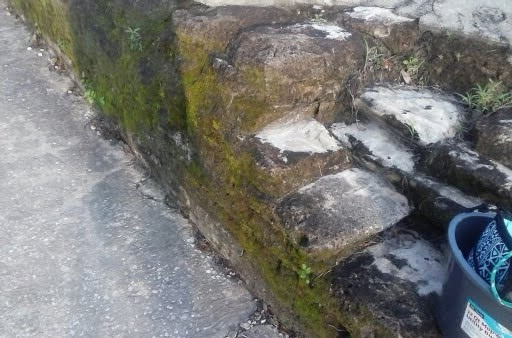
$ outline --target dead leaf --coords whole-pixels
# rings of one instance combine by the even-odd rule
[[[408,72],[406,72],[406,71],[402,69],[400,73],[402,77],[402,78],[406,84],[410,84],[412,81],[412,79]]]

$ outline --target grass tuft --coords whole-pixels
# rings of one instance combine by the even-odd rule
[[[489,82],[483,86],[479,84],[464,95],[460,94],[459,95],[464,103],[470,108],[473,114],[473,118],[476,118],[482,115],[489,115],[500,109],[512,107],[512,91],[508,91],[506,87],[499,81],[494,81],[489,78]]]

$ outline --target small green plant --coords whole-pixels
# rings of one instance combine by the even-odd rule
[[[91,104],[94,104],[96,101],[97,95],[95,91],[91,89],[86,89],[84,93],[84,96],[85,100]]]
[[[405,68],[405,70],[410,76],[415,77],[419,72],[425,61],[425,60],[419,57],[415,56],[412,56],[402,61],[403,64]]]
[[[101,107],[103,107],[104,106],[106,102],[104,97],[103,96],[99,96],[93,89],[87,88],[86,89],[84,93],[84,97],[87,102],[92,105],[98,105]]]
[[[365,62],[364,71],[369,70],[374,67],[379,68],[381,68],[383,62],[383,58],[384,54],[381,53],[378,47],[379,46],[370,46],[367,40],[365,39],[364,38],[366,54],[365,57]]]
[[[66,39],[58,39],[57,42],[57,44],[60,50],[62,51],[66,51],[70,50],[70,42]]]
[[[138,50],[138,51],[142,51],[142,37],[140,33],[140,28],[135,28],[127,27],[125,31],[128,35],[128,40],[130,45],[130,49],[133,51]]]
[[[406,123],[404,123],[405,128],[406,127],[410,137],[411,142],[412,141],[416,141],[418,138],[418,133],[416,129],[413,125]]]
[[[464,95],[460,94],[459,95],[464,103],[468,105],[468,106],[476,116],[472,117],[477,117],[481,115],[488,115],[500,109],[512,107],[512,91],[508,91],[500,81],[494,81],[489,78],[489,82],[483,86],[479,84]]]
[[[298,272],[298,274],[299,278],[305,282],[305,284],[309,285],[310,283],[310,277],[312,273],[312,269],[305,264],[302,264],[300,269]]]
[[[323,18],[323,13],[315,13],[313,18],[312,21],[316,22],[323,23],[327,22],[327,20]]]

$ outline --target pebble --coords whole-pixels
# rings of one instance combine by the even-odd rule
[[[44,55],[42,53],[38,53],[38,56],[42,57]]]
[[[251,327],[252,326],[248,323],[244,323],[240,324],[240,327],[245,330],[249,330]]]
[[[27,50],[30,51],[32,50],[32,47],[27,47]]]

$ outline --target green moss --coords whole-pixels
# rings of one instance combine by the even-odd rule
[[[65,18],[69,17],[68,8],[65,2],[50,0],[29,1],[19,0],[12,0],[10,3],[18,13],[23,13],[27,20],[35,26],[35,29],[38,34],[42,34],[51,41],[59,41],[59,46],[63,52],[70,56],[74,55],[71,46],[72,37],[70,25],[68,20],[62,20],[56,18]]]
[[[211,53],[223,52],[224,44],[210,37],[206,40],[174,31],[168,15],[149,18],[137,12],[109,2],[95,4],[92,8],[71,10],[58,0],[12,0],[16,8],[37,25],[46,37],[57,42],[62,50],[72,58],[78,74],[83,75],[90,99],[107,114],[118,121],[126,131],[138,134],[147,148],[154,150],[159,157],[166,160],[162,167],[184,167],[172,173],[173,179],[183,184],[191,197],[218,219],[241,245],[278,301],[297,315],[304,326],[317,337],[335,337],[337,323],[342,323],[353,332],[358,332],[360,326],[370,323],[371,319],[352,318],[351,314],[340,312],[340,303],[329,294],[330,282],[326,277],[314,279],[311,287],[299,282],[297,270],[304,262],[316,272],[327,270],[329,266],[326,261],[313,259],[290,239],[275,215],[269,202],[278,196],[280,182],[259,168],[250,154],[246,153],[232,135],[231,128],[236,124],[243,131],[253,131],[273,118],[268,91],[272,91],[272,85],[266,83],[263,71],[257,68],[245,68],[243,76],[248,92],[233,98],[231,84],[223,83],[211,65]],[[167,154],[172,148],[165,137],[170,131],[179,131],[188,136],[197,155],[189,163],[179,162]],[[125,34],[126,27],[140,27],[142,50],[131,48]]]
[[[276,298],[299,316],[304,324],[319,337],[329,337],[334,335],[334,328],[326,324],[341,322],[345,324],[354,321],[340,313],[338,302],[329,295],[329,282],[323,279],[316,281],[313,288],[298,282],[297,267],[310,260],[307,254],[291,242],[268,204],[254,197],[251,191],[256,190],[271,194],[277,190],[278,183],[272,177],[258,169],[252,158],[243,152],[235,152],[232,145],[226,138],[222,127],[230,124],[229,115],[219,119],[216,110],[218,106],[227,107],[227,87],[218,79],[210,64],[209,53],[215,51],[216,45],[211,42],[203,44],[188,36],[179,36],[181,54],[185,61],[183,67],[184,89],[188,102],[187,109],[190,121],[189,126],[194,129],[203,159],[202,163],[195,163],[191,166],[186,179],[194,198],[220,219],[228,228],[259,268],[261,274]],[[258,121],[266,112],[261,93],[264,83],[261,71],[253,68],[244,73],[247,81],[255,90],[252,96],[232,99],[232,110],[245,113],[242,128],[251,129],[258,125]],[[317,263],[316,268],[326,268]]]

